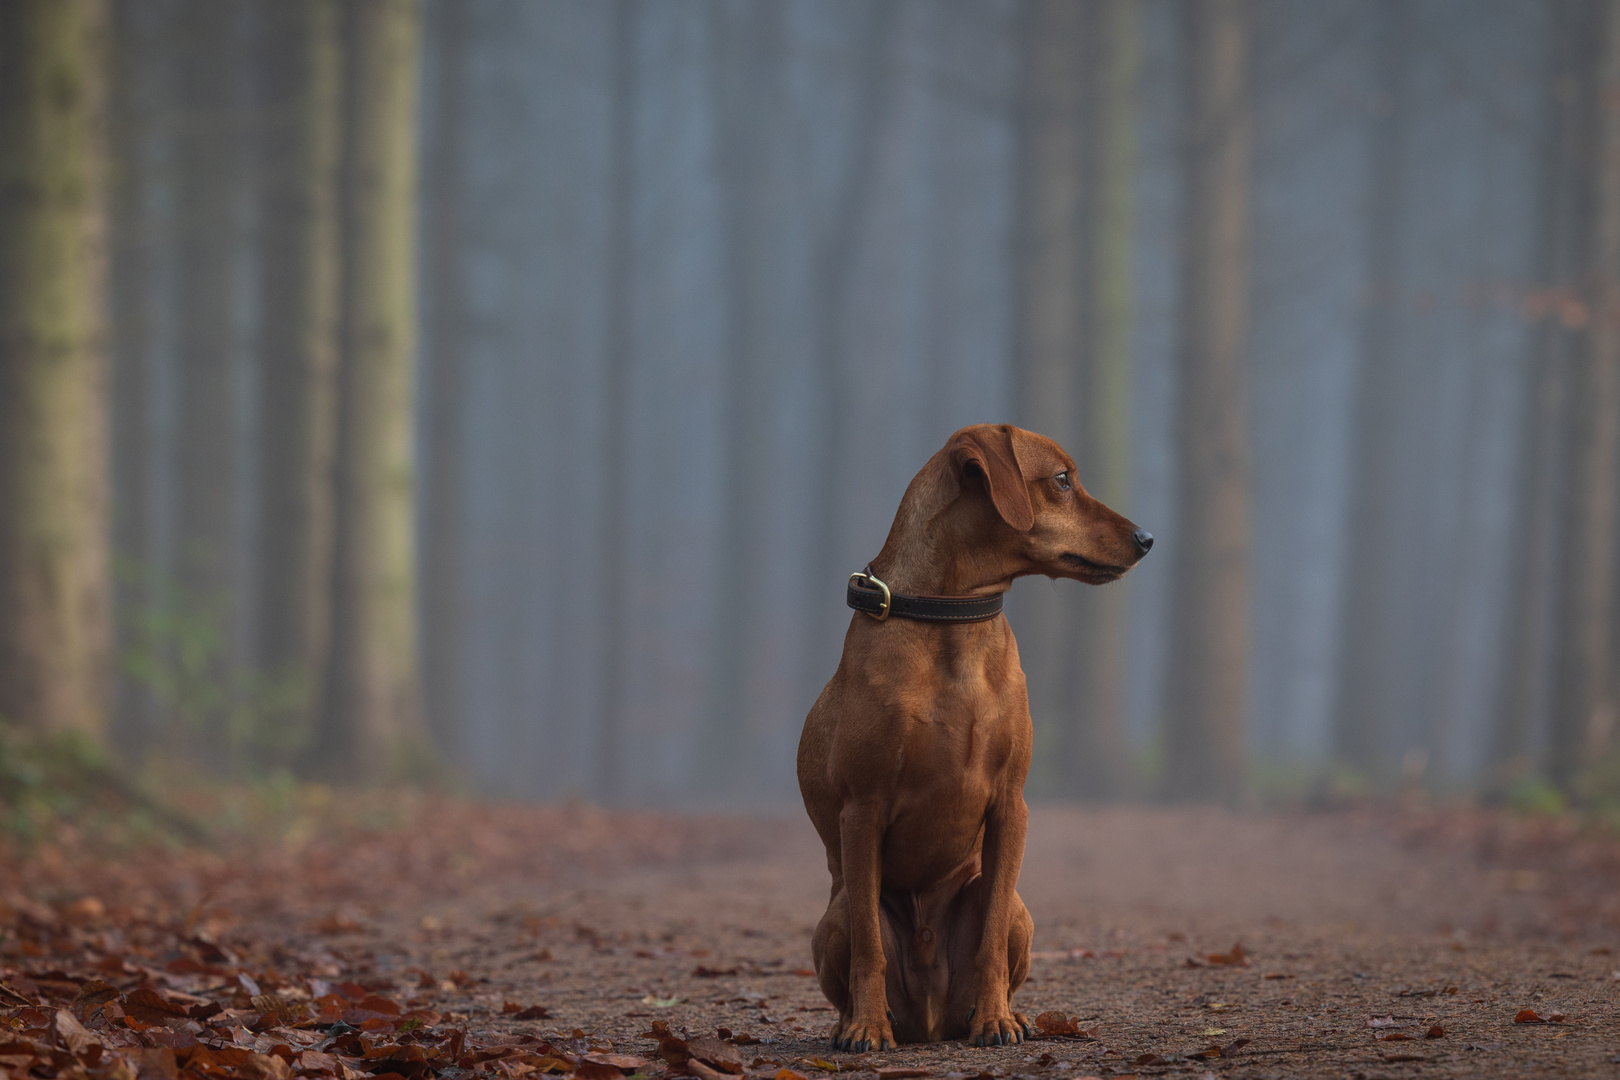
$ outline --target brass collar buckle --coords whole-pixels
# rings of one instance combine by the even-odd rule
[[[883,598],[879,613],[868,612],[862,612],[879,622],[886,620],[890,615],[892,596],[889,586],[868,571],[857,572],[849,576],[849,583],[852,587],[857,585],[857,579],[862,579],[861,587],[880,590]]]

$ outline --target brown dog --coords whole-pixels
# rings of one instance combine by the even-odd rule
[[[1030,1026],[1009,1004],[1028,972],[1033,923],[1016,890],[1028,815],[1022,792],[1031,759],[1032,727],[1017,646],[1004,616],[953,625],[856,614],[852,617],[839,666],[808,715],[798,750],[798,775],[806,809],[826,848],[832,883],[830,904],[813,937],[813,958],[823,991],[840,1012],[830,1038],[839,1049],[886,1049],[901,1043],[965,1037],[980,1045],[1022,1042]],[[1036,573],[1099,584],[1119,578],[1145,554],[1153,538],[1090,496],[1073,479],[1074,461],[1048,438],[1006,425],[979,425],[959,430],[910,482],[883,549],[868,570],[895,595],[990,597],[1006,592],[1015,578]]]

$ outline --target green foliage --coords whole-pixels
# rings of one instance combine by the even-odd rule
[[[119,559],[116,572],[127,596],[139,598],[125,605],[124,646],[118,658],[121,672],[146,689],[188,741],[199,738],[225,749],[234,767],[245,775],[287,761],[311,740],[310,707],[315,687],[305,671],[266,673],[232,661],[226,629],[231,604],[228,596],[201,596],[128,559]]]
[[[1554,816],[1564,814],[1569,808],[1568,800],[1562,792],[1542,778],[1528,776],[1515,780],[1506,793],[1505,803],[1513,810],[1521,814]]]
[[[1601,820],[1614,830],[1620,831],[1620,747],[1602,756],[1588,765],[1576,779],[1575,794],[1581,804],[1595,817]]]
[[[115,777],[105,757],[91,741],[76,733],[41,734],[0,719],[0,836],[29,847],[59,834],[63,828],[114,840],[117,847],[156,839],[170,823],[167,813],[129,790]]]

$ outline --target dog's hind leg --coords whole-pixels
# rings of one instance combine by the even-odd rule
[[[841,1040],[844,1027],[851,1015],[851,997],[849,988],[850,940],[848,929],[848,907],[843,891],[840,887],[833,893],[827,910],[818,924],[812,939],[812,956],[819,983],[825,996],[838,1012],[838,1019],[828,1033],[829,1041],[835,1045]]]
[[[948,910],[945,927],[949,981],[944,1038],[958,1039],[968,1037],[980,990],[981,980],[977,965],[985,924],[986,886],[982,876],[975,876],[963,885]],[[1006,956],[1009,999],[1027,978],[1030,967],[1030,953],[1033,936],[1033,920],[1019,895],[1015,891],[1011,899]],[[1033,1032],[1024,1014],[1013,1012],[1012,1017],[1026,1038]]]

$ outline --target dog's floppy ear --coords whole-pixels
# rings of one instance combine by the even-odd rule
[[[1033,509],[1013,446],[1011,425],[983,425],[960,431],[953,436],[947,448],[951,462],[959,476],[971,466],[983,476],[988,493],[999,515],[1009,526],[1021,532],[1030,530],[1034,522]]]

